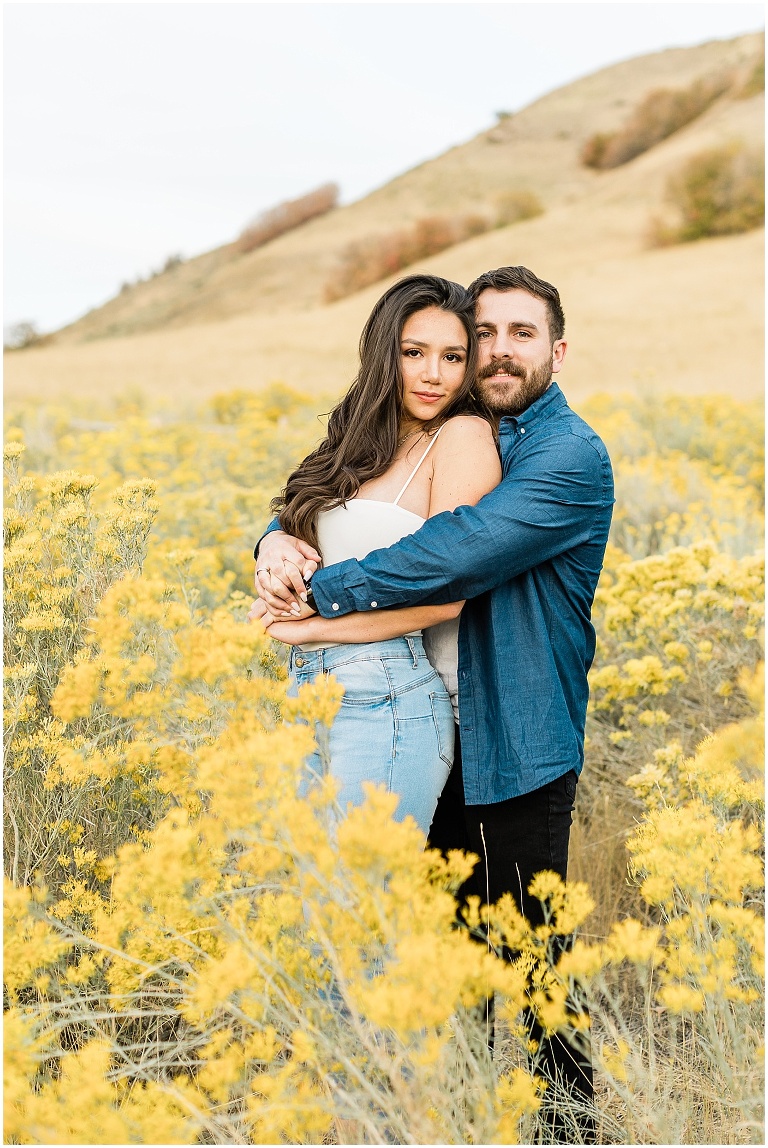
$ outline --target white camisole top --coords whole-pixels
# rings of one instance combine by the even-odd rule
[[[438,428],[393,503],[357,497],[331,510],[319,512],[317,526],[320,551],[324,567],[352,558],[361,560],[374,550],[388,547],[418,529],[427,520],[398,504],[438,438],[442,428]],[[451,698],[455,716],[458,720],[458,639],[459,621],[458,617],[420,631],[413,631],[410,637],[422,634],[425,650],[430,661],[442,679]],[[318,642],[304,644],[302,649],[310,651],[333,646],[339,643]]]

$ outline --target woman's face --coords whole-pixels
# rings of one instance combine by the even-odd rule
[[[403,383],[403,404],[401,428],[433,420],[449,405],[464,382],[468,347],[467,335],[463,324],[457,316],[436,306],[430,306],[411,315],[404,325],[401,337],[400,358]]]

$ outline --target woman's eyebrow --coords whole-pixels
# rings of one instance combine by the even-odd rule
[[[422,348],[427,348],[430,344],[410,338],[405,338],[402,342]],[[455,345],[451,345],[444,348],[447,351],[466,351],[466,345],[460,344]]]

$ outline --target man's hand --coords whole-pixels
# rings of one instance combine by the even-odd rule
[[[271,614],[265,602],[261,599],[257,597],[252,604],[247,615],[247,622],[259,622],[266,630],[276,621],[275,617]]]
[[[304,578],[310,577],[321,563],[321,557],[315,549],[306,543],[281,531],[272,531],[264,537],[259,546],[255,578],[256,591],[266,603],[273,615],[280,617],[297,617],[307,610],[302,597],[306,592]]]
[[[313,640],[310,631],[311,623],[308,618],[316,616],[312,614],[303,620],[295,619],[288,621],[276,618],[270,612],[263,599],[256,599],[250,609],[246,619],[250,622],[258,622],[264,627],[269,636],[285,644],[294,645]]]

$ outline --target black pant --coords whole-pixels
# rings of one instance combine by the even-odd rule
[[[534,926],[543,922],[542,905],[526,892],[533,876],[543,870],[552,870],[566,879],[570,830],[578,776],[574,770],[530,793],[486,806],[465,804],[459,739],[457,730],[455,763],[436,808],[428,840],[429,846],[445,852],[457,848],[475,853],[481,859],[457,895],[459,901],[476,894],[482,903],[494,903],[506,892],[511,893],[519,909]],[[589,1108],[593,1095],[592,1065],[584,1043],[586,1033],[580,1035],[580,1047],[569,1043],[561,1033],[547,1039],[531,1015],[526,1019],[539,1049],[535,1059],[535,1071],[550,1080],[557,1080]],[[556,1106],[545,1115],[556,1143],[569,1140],[568,1125],[560,1119]],[[594,1143],[594,1121],[588,1110],[579,1120],[581,1141]]]

